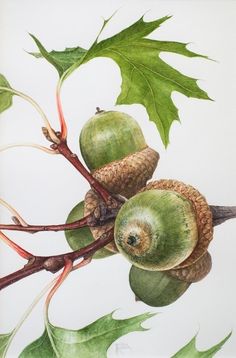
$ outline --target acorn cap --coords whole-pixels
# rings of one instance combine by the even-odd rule
[[[210,272],[212,265],[211,255],[210,255],[208,251],[203,255],[203,256],[191,265],[187,267],[178,269],[174,269],[167,271],[166,271],[170,276],[178,278],[179,280],[191,283],[200,281],[201,280]]]
[[[152,176],[157,166],[159,158],[159,154],[151,148],[147,147],[142,150],[129,155],[122,159],[114,161],[92,172],[92,175],[113,194],[119,194],[127,198],[129,198],[137,193],[142,187],[146,185],[147,181],[152,178]]]
[[[198,241],[191,255],[177,266],[176,265],[175,269],[187,267],[187,266],[191,265],[203,256],[206,252],[210,242],[212,240],[213,236],[212,213],[206,200],[200,193],[200,192],[191,186],[184,183],[176,180],[172,180],[162,179],[163,180],[154,181],[147,184],[148,185],[139,192],[155,189],[166,190],[170,190],[180,194],[191,202],[195,211],[196,215],[196,219],[198,228]]]
[[[91,189],[86,193],[84,201],[85,205],[84,206],[84,215],[86,216],[93,212],[94,210],[98,210],[99,208],[99,204],[101,201],[100,197],[95,191]],[[91,233],[95,241],[96,240],[98,239],[107,232],[114,227],[114,220],[112,220],[107,223],[101,226],[89,227]],[[106,249],[113,253],[117,253],[118,251],[117,249],[114,241],[112,241],[107,245],[105,247]]]
[[[94,240],[93,236],[91,232],[88,227],[83,227],[78,229],[66,230],[65,233],[66,239],[68,243],[72,250],[78,250],[83,248],[93,242]],[[84,217],[84,201],[82,201],[73,208],[69,214],[66,223],[70,223],[80,219]],[[93,258],[97,259],[104,258],[108,256],[112,255],[112,252],[105,249],[106,248],[100,248],[93,256]]]

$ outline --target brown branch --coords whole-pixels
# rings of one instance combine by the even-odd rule
[[[224,222],[230,219],[236,218],[236,206],[210,206],[211,212],[212,212],[213,222],[213,226],[219,225]]]
[[[112,204],[114,205],[116,202],[118,206],[119,205],[119,201],[113,197],[109,191],[103,187],[103,185],[98,182],[92,175],[84,166],[79,159],[77,155],[72,152],[65,141],[61,141],[61,143],[57,144],[53,144],[52,147],[53,149],[57,149],[61,155],[62,154],[80,173],[81,173],[88,182],[92,188],[96,191],[108,206]]]
[[[85,247],[79,250],[72,252],[51,256],[43,257],[37,256],[33,256],[29,259],[27,264],[23,268],[0,279],[0,290],[22,279],[35,273],[40,271],[45,270],[55,273],[65,266],[65,263],[69,260],[73,262],[82,257],[86,259],[93,256],[96,251],[105,246],[114,239],[113,234],[113,228],[105,235],[103,235],[97,240]],[[218,225],[226,220],[236,217],[236,207],[232,207],[210,206],[211,210],[213,214],[213,226]]]
[[[99,226],[103,225],[107,222],[115,218],[120,208],[121,203],[115,208],[109,208],[101,203],[101,210],[97,210],[86,216],[80,219],[70,223],[53,225],[30,225],[24,226],[19,223],[19,221],[15,224],[0,224],[0,230],[10,230],[27,232],[31,233],[35,233],[41,231],[56,231],[54,232],[60,231],[71,230],[80,228],[88,226],[89,227]]]
[[[31,233],[35,233],[41,231],[57,231],[70,230],[79,228],[87,226],[94,226],[92,218],[94,217],[91,215],[87,215],[89,216],[84,217],[81,219],[71,223],[54,225],[31,225],[23,226],[20,224],[0,224],[0,230],[10,230],[27,232]]]
[[[33,256],[29,259],[27,264],[21,269],[4,277],[0,278],[0,290],[22,279],[35,273],[44,270],[52,272],[50,273],[55,273],[64,267],[66,262],[69,260],[73,262],[82,257],[86,259],[90,257],[97,251],[105,246],[114,239],[113,233],[113,229],[110,229],[106,234],[101,236],[98,240],[96,240],[87,246],[79,250],[58,255],[48,256],[44,257],[38,256]]]
[[[21,269],[4,277],[0,278],[0,290],[5,288],[5,287],[9,286],[22,279],[35,273],[43,270],[44,269],[43,265],[43,261],[41,261],[38,257],[38,260],[35,259],[35,262],[27,266],[28,265],[25,266]]]

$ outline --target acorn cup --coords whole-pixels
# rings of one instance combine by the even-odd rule
[[[90,244],[94,241],[94,239],[90,230],[88,227],[83,227],[77,229],[69,230],[65,231],[66,240],[73,251],[78,250]],[[66,223],[71,223],[84,217],[84,201],[82,201],[73,208],[69,214]],[[113,253],[105,248],[102,248],[96,252],[93,256],[93,258],[98,259],[107,257],[112,255]]]

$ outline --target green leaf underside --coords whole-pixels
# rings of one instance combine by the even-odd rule
[[[121,92],[117,99],[117,104],[142,104],[146,109],[150,120],[155,123],[165,146],[169,144],[169,132],[171,125],[174,120],[179,120],[178,111],[171,98],[172,91],[177,91],[189,97],[204,99],[210,99],[205,91],[201,90],[198,85],[196,79],[186,76],[173,68],[162,60],[159,56],[161,52],[166,52],[173,53],[190,57],[197,57],[208,58],[187,49],[187,44],[183,43],[167,41],[158,41],[145,38],[170,17],[166,16],[162,18],[154,21],[146,22],[141,18],[132,25],[119,33],[107,39],[98,42],[96,41],[88,51],[76,59],[72,66],[73,70],[81,65],[96,57],[107,57],[112,59],[117,63],[120,68],[122,79]],[[34,38],[42,55],[58,69],[58,65],[52,53],[44,52],[46,51],[35,37]],[[69,69],[69,65],[74,61],[67,51],[56,51],[56,57],[63,56],[65,61],[68,61],[64,68]],[[58,73],[62,76],[62,71]]]
[[[0,334],[0,358],[4,358],[5,356],[6,350],[11,339],[12,333],[7,333],[9,334]]]
[[[113,318],[111,313],[101,318],[80,330],[70,330],[54,326],[49,323],[42,336],[24,349],[19,358],[46,358],[58,357],[69,358],[73,357],[94,358],[106,358],[108,349],[112,343],[122,336],[131,332],[138,331],[142,331],[147,330],[141,326],[144,321],[152,317],[154,314],[147,313],[127,319],[121,320],[117,320]]]
[[[13,94],[10,92],[2,90],[0,90],[0,113],[1,113],[10,107],[11,107],[12,103],[12,100]],[[11,88],[9,83],[6,79],[1,73],[0,76],[0,87],[4,87]]]
[[[196,336],[193,337],[187,345],[186,345],[173,356],[171,357],[174,358],[209,358],[214,357],[215,353],[217,353],[222,347],[230,337],[232,333],[228,334],[223,340],[209,349],[205,351],[198,351],[196,348]]]

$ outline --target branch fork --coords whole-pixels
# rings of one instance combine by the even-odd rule
[[[28,260],[28,261],[23,268],[4,277],[0,278],[0,290],[20,280],[37,272],[44,270],[48,271],[52,273],[56,273],[65,266],[68,261],[70,261],[73,263],[80,258],[86,260],[91,259],[94,253],[105,246],[114,239],[113,228],[105,234],[107,235],[102,235],[99,239],[95,241],[83,248],[73,252],[69,252],[57,255],[47,256],[36,256],[26,251],[22,248],[7,238],[8,244],[10,246],[22,257]]]

